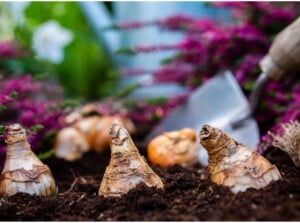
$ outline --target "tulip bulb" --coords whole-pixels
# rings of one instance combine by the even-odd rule
[[[54,153],[56,157],[66,159],[64,160],[70,161],[74,161],[79,159],[89,150],[89,146],[87,141],[83,134],[76,129],[71,127],[67,127],[58,132],[56,139]]]
[[[253,151],[249,148],[237,142],[226,134],[222,130],[204,124],[200,132],[200,144],[207,150],[209,157],[209,161],[208,166],[211,179],[216,184],[229,187],[233,193],[242,192],[249,188],[253,188],[258,189],[267,186],[270,182],[279,180],[281,177],[280,173],[275,165],[273,165],[266,159],[264,157]]]
[[[76,109],[72,112],[66,116],[64,118],[64,122],[69,125],[70,125],[84,118],[85,115],[91,113],[95,113],[100,115],[101,114],[97,111],[100,109],[101,109],[101,104],[93,103],[89,103],[85,105]]]
[[[139,183],[143,182],[149,187],[163,188],[164,186],[162,181],[158,175],[156,175],[146,162],[144,158],[140,155],[136,147],[127,130],[118,123],[114,123],[111,127],[109,131],[111,138],[111,157],[110,162],[106,169],[99,190],[99,195],[103,195],[105,197],[116,196],[120,196],[127,193],[131,189],[135,188]]]
[[[11,196],[19,192],[35,195],[47,196],[54,195],[56,190],[55,182],[50,170],[48,166],[43,164],[34,153],[33,153],[27,140],[27,137],[24,129],[21,125],[17,124],[12,125],[8,126],[8,132],[5,141],[7,145],[6,160],[1,174],[0,183],[0,195],[6,197]]]
[[[90,148],[100,153],[109,147],[110,137],[108,131],[113,122],[118,121],[123,124],[128,130],[131,134],[135,131],[135,127],[131,120],[117,116],[91,116],[79,120],[69,127],[67,127],[59,131],[56,138],[55,149],[55,155],[60,158],[70,161],[74,161],[80,159]]]
[[[81,120],[74,125],[74,127],[84,134],[86,138],[90,148],[91,148],[98,152],[102,152],[104,150],[109,147],[110,137],[108,133],[108,131],[111,125],[116,121],[117,121],[123,124],[128,130],[131,133],[136,129],[131,121],[127,119],[123,119],[118,116],[91,116],[93,117],[88,117]]]
[[[281,135],[276,135],[270,132],[269,134],[273,137],[274,140],[272,144],[273,146],[278,148],[287,153],[290,157],[295,165],[298,167],[300,166],[300,123],[297,121],[290,121],[292,122],[282,124],[281,126],[283,130],[283,134]]]
[[[196,142],[196,132],[192,129],[188,128],[184,128],[184,129],[177,131],[166,132],[152,139],[148,146],[147,153],[148,151],[148,158],[151,163],[164,167],[171,166],[178,164],[182,166],[188,166],[192,165],[198,161],[198,146]]]

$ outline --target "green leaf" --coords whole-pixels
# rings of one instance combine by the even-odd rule
[[[37,124],[35,125],[31,127],[30,126],[30,131],[34,132],[35,133],[36,133],[43,129],[44,127],[44,126],[40,124]]]
[[[115,51],[117,52],[114,53],[119,54],[134,55],[136,54],[135,50],[131,48],[121,48]]]
[[[14,99],[16,99],[18,96],[18,91],[17,93],[14,89],[13,91],[11,91],[9,96]]]
[[[131,109],[135,109],[139,106],[137,106],[137,101],[132,100],[128,100],[124,102],[123,105],[125,108]]]
[[[115,94],[115,97],[122,98],[127,96],[140,86],[141,85],[137,83],[135,84],[129,85],[125,87],[120,91]]]
[[[50,158],[54,155],[54,149],[51,149],[51,150],[44,152],[40,153],[37,155],[39,159],[44,160]]]
[[[116,24],[112,24],[114,25],[110,25],[105,27],[101,27],[100,30],[102,32],[113,30],[120,30],[119,26]]]
[[[245,88],[247,91],[251,91],[253,89],[254,85],[254,83],[252,82],[248,82],[245,84]]]
[[[174,58],[166,58],[160,61],[161,66],[162,65],[168,64],[174,61]]]
[[[151,115],[151,116],[150,120],[153,121],[158,121],[162,118],[161,117],[154,113]]]
[[[204,7],[213,7],[213,3],[208,1],[204,1],[203,3]]]
[[[79,100],[71,99],[67,100],[65,100],[62,104],[61,103],[59,107],[62,109],[66,109],[68,108],[73,109],[77,107],[81,104]]]
[[[6,127],[2,125],[0,125],[0,137],[5,133],[6,129]]]
[[[151,98],[146,100],[146,102],[150,105],[165,105],[163,104],[167,103],[168,99],[164,97],[159,97],[161,98]]]
[[[0,112],[4,111],[6,108],[6,106],[2,105],[0,105]]]

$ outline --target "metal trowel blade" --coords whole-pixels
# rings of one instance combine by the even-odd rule
[[[190,96],[187,102],[177,107],[154,128],[146,138],[146,143],[147,143],[156,136],[166,131],[170,131],[177,130],[188,127],[194,129],[195,129],[198,133],[204,124],[208,124],[221,129],[237,141],[246,145],[249,147],[254,149],[259,140],[259,130],[256,121],[252,118],[247,119],[242,126],[235,128],[231,125],[232,121],[243,116],[250,111],[248,100],[244,95],[233,75],[229,70],[225,72],[217,75],[195,90]]]

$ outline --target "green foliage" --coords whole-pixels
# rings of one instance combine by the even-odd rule
[[[163,105],[168,102],[168,98],[162,97],[158,97],[160,98],[151,98],[146,100],[147,104],[152,105]]]
[[[21,57],[23,58],[18,58],[4,59],[0,61],[0,67],[4,67],[2,68],[9,74],[31,74],[35,77],[40,75],[43,74],[43,76],[49,76],[52,72],[53,74],[53,65],[49,63],[51,62],[45,61],[38,61],[32,57]]]
[[[30,126],[30,131],[36,133],[43,129],[44,127],[44,126],[40,124],[37,124],[35,125],[31,127]]]
[[[42,69],[47,70],[49,75],[55,74],[64,89],[66,96],[72,98],[84,97],[86,99],[99,99],[110,95],[115,89],[118,76],[111,63],[102,48],[100,43],[96,39],[85,19],[83,14],[80,9],[78,3],[74,2],[32,2],[25,11],[26,17],[26,25],[15,28],[16,35],[23,46],[30,46],[33,32],[41,24],[50,20],[55,20],[63,27],[71,31],[75,35],[73,40],[65,49],[65,57],[63,62],[56,66],[48,66],[45,61],[41,61],[42,67],[32,61],[20,64],[16,61],[12,61],[6,62],[8,66],[15,69],[29,71],[26,67],[28,63],[35,73],[43,73]]]
[[[123,47],[125,48],[121,48],[116,51],[117,54],[121,54],[130,55],[132,56],[137,54],[136,53],[134,49],[130,48],[129,48]]]
[[[66,109],[68,108],[73,109],[79,106],[80,105],[80,101],[76,100],[65,100],[60,106],[61,109]]]
[[[14,90],[12,91],[11,91],[9,96],[14,99],[16,99],[18,97],[18,93]]]
[[[131,93],[136,89],[140,87],[140,84],[138,83],[136,84],[129,85],[123,88],[114,95],[116,97],[122,98],[127,96]]]
[[[165,105],[163,104],[167,103],[168,99],[163,97],[158,97],[160,98],[152,98],[146,99],[145,103],[146,102],[149,105],[154,105],[152,106],[159,105],[157,106],[161,105]],[[138,104],[136,103],[139,103],[135,100],[133,100],[127,99],[129,100],[125,100],[123,104],[125,108],[131,109],[135,109],[138,108]],[[152,118],[154,120],[158,120],[155,118],[157,118],[155,114]]]
[[[54,155],[54,150],[52,149],[50,150],[49,150],[45,152],[40,153],[37,155],[39,159],[44,160],[50,158]]]
[[[247,82],[245,85],[245,90],[249,91],[253,91],[252,90],[254,86],[254,83],[252,82]]]
[[[125,102],[124,100],[123,106],[128,109],[134,109],[138,108],[137,101],[133,100],[126,100]]]
[[[2,105],[0,105],[0,112],[4,111],[6,108],[6,106]]]
[[[150,120],[154,122],[159,121],[161,117],[160,118],[157,114],[153,113],[151,116]]]
[[[0,125],[0,137],[5,133],[6,129],[6,127],[2,125]]]

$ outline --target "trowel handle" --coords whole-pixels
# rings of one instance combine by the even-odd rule
[[[291,74],[300,71],[300,17],[292,23],[279,33],[276,37],[270,48],[268,53],[259,63],[262,70],[263,71],[254,83],[254,87],[250,95],[250,106],[248,114],[241,118],[237,120],[233,121],[232,126],[237,127],[243,123],[245,119],[249,118],[256,110],[260,101],[262,93],[267,82],[271,79],[277,81],[282,80],[285,75]]]
[[[277,81],[283,78],[286,74],[293,73],[300,71],[300,17],[292,23],[279,33],[276,37],[273,43],[270,48],[268,53],[260,62],[260,66],[262,70],[269,78]]]

